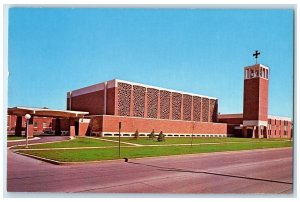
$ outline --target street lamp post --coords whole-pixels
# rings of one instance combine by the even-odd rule
[[[31,117],[31,115],[30,114],[26,114],[25,116],[26,122],[26,148],[28,148],[28,129],[29,121]]]

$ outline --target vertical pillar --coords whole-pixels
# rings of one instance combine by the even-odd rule
[[[211,112],[210,107],[210,99],[208,99],[208,122],[212,122]]]
[[[83,137],[87,135],[88,135],[89,129],[90,119],[80,118],[79,121],[79,127],[78,132],[79,130],[78,135],[79,136]]]
[[[202,97],[200,97],[200,120],[198,121],[202,122],[202,116],[203,112],[202,108],[203,102],[202,101]]]
[[[183,120],[183,94],[181,94],[181,109],[180,120]]]
[[[172,101],[173,103],[172,98],[172,91],[170,94],[170,102],[169,106],[170,104],[169,111],[169,119],[172,120],[173,119],[172,116],[173,111],[172,110]]]
[[[247,135],[247,127],[243,126],[243,132],[242,130],[243,135],[242,133],[243,137],[245,137],[246,139]]]
[[[61,135],[61,123],[59,118],[56,118],[55,121],[55,135]]]
[[[133,116],[134,114],[134,105],[133,98],[134,100],[133,91],[133,84],[131,87],[131,91],[130,94],[131,92],[130,97],[130,116]]]
[[[194,121],[194,106],[193,97],[192,95],[191,109],[191,121]]]
[[[74,118],[70,118],[69,121],[69,125],[70,129],[69,127],[69,133],[70,137],[75,137],[75,119]]]
[[[118,96],[118,88],[116,80],[115,82],[115,86],[114,95],[115,99],[114,100],[114,115],[119,115],[118,110],[118,106],[119,108],[118,103],[119,105]]]
[[[104,100],[103,104],[104,102],[103,110],[103,114],[106,115],[107,109],[107,82],[104,82]]]
[[[147,94],[147,88],[145,88],[145,97],[144,101],[145,99],[144,103],[145,101],[144,108],[144,118],[147,118],[149,116],[147,115],[148,111],[147,113],[148,109],[147,110],[148,106],[148,102],[147,104],[148,99]]]
[[[21,136],[22,134],[22,116],[17,116],[15,130],[15,135],[17,136]]]
[[[157,110],[157,118],[160,119],[160,91],[158,91],[158,100],[157,107],[158,105]]]
[[[253,125],[252,138],[255,138],[256,130],[257,130],[255,125],[254,127]]]

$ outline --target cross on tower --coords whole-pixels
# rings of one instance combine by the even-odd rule
[[[253,55],[256,59],[256,65],[257,63],[257,59],[260,54],[260,53],[257,49]]]

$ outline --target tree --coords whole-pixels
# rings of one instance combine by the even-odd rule
[[[134,134],[134,139],[138,139],[139,135],[139,133],[137,129]]]
[[[152,141],[155,137],[155,133],[153,129],[149,136],[150,139],[151,137]]]
[[[158,136],[157,141],[160,142],[165,141],[165,136],[162,131],[161,131]]]

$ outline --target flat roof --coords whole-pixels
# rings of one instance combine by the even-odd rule
[[[152,88],[154,89],[167,91],[177,93],[194,96],[211,99],[216,100],[218,99],[215,97],[207,96],[199,94],[192,93],[186,92],[170,89],[160,87],[149,85],[139,83],[123,80],[118,79],[115,79],[111,80],[95,84],[91,85],[81,88],[75,90],[69,91],[67,96],[69,97],[71,93],[74,96],[80,95],[82,94],[89,93],[97,91],[104,89],[104,84],[107,83],[112,83],[112,86],[110,87],[117,87],[118,83],[124,83],[132,85],[141,86],[147,88]]]
[[[238,113],[236,114],[218,114],[218,118],[222,119],[223,118],[243,118],[243,113]],[[292,118],[280,116],[268,115],[268,119],[274,119],[279,120],[292,121]]]
[[[222,119],[223,118],[243,118],[243,113],[239,113],[237,114],[218,114],[218,118]]]
[[[11,107],[13,108],[8,108],[8,114],[11,115],[16,115],[23,116],[26,114],[28,114],[36,116],[50,117],[63,118],[73,118],[77,117],[80,118],[84,116],[89,114],[89,112],[78,111],[66,110],[61,110],[44,108],[28,107]]]

